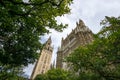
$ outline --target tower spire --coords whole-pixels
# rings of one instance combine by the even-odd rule
[[[51,36],[50,36],[47,41],[46,43],[50,43],[51,44],[52,43],[51,38]]]

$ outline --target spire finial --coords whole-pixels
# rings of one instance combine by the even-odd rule
[[[80,19],[79,20],[79,25],[85,25],[83,21]]]
[[[77,27],[78,26],[78,22],[76,22]]]

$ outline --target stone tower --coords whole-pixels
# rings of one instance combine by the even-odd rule
[[[76,23],[76,28],[73,30],[72,31],[64,40],[62,37],[61,43],[61,47],[58,49],[57,54],[57,58],[56,67],[59,68],[68,69],[67,63],[63,62],[63,59],[68,56],[68,55],[78,47],[81,46],[83,46],[92,42],[93,40],[93,34],[91,30],[86,26],[82,20],[78,20],[80,21]]]
[[[51,46],[52,41],[51,43],[51,37],[49,37],[49,38],[45,44],[41,52],[41,54],[37,62],[36,63],[35,67],[34,68],[30,79],[33,80],[34,80],[35,77],[39,74],[43,74],[49,70],[51,65],[51,61],[53,50],[53,48]]]

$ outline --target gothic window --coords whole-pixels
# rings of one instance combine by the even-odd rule
[[[43,75],[44,71],[43,69],[41,73],[42,73]]]
[[[47,59],[47,55],[46,54],[44,63],[46,63]]]
[[[72,35],[69,39],[71,42],[73,38],[73,37]]]
[[[70,42],[74,41],[75,37],[73,36],[74,35],[70,36],[69,40]]]
[[[45,65],[43,65],[43,70],[45,67]]]
[[[50,43],[47,44],[50,45]]]
[[[46,58],[44,62],[45,64],[46,62]]]
[[[50,58],[49,56],[47,62],[49,63]]]
[[[48,50],[49,52],[49,48],[48,46]]]
[[[41,56],[41,61],[43,61],[46,55],[45,52],[43,56]]]
[[[50,47],[49,46],[47,50],[50,51]]]

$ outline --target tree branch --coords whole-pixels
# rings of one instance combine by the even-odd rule
[[[30,6],[34,6],[26,12],[24,13],[20,13],[16,12],[13,10],[9,10],[9,11],[13,16],[13,14],[16,15],[21,16],[25,16],[29,15],[31,11],[35,9],[35,6],[39,6],[37,5],[42,6],[44,4],[49,3],[53,5],[54,6],[55,6],[59,7],[63,1],[63,0],[60,1],[58,5],[57,3],[50,1],[52,0],[46,0],[42,2],[37,3],[33,3],[27,2],[28,3],[23,2],[19,2],[12,0],[5,0],[8,1],[15,5],[19,5]]]
[[[60,6],[61,4],[64,0],[62,0],[58,3],[60,4],[55,4],[57,3],[53,2],[50,0],[49,2],[54,6]]]
[[[47,1],[49,0],[45,0],[45,1],[38,3],[40,2],[36,3],[24,2],[19,2],[12,0],[6,0],[14,4],[15,5],[26,5],[24,6],[30,5],[34,5],[34,6],[38,5],[42,5],[49,2]]]
[[[120,64],[120,60],[115,60],[117,61],[110,61],[107,65],[119,64]]]
[[[61,0],[58,4],[50,0],[46,0],[42,2],[33,3],[29,2],[19,2],[12,0],[5,0],[8,1],[14,4],[15,5],[26,5],[24,6],[30,5],[34,5],[34,6],[38,5],[42,5],[46,3],[50,3],[54,6],[60,6],[61,4],[64,0]]]

